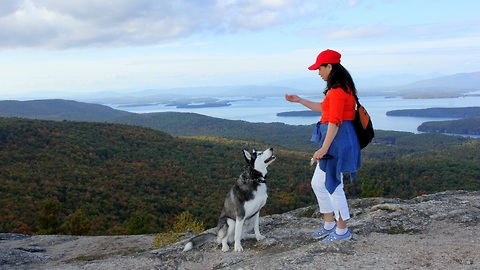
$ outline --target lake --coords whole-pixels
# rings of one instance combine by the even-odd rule
[[[231,106],[223,107],[189,108],[178,108],[161,104],[130,107],[125,107],[118,104],[108,104],[111,108],[137,113],[166,112],[166,111],[181,112],[190,112],[224,119],[235,120],[242,120],[250,122],[263,122],[268,123],[275,122],[279,122],[292,125],[308,125],[316,123],[320,117],[280,117],[275,114],[288,111],[298,111],[307,110],[305,107],[297,103],[291,103],[287,101],[282,97],[268,97],[259,99],[255,99],[246,97],[229,97],[228,100],[232,100]],[[470,96],[455,98],[427,99],[404,99],[400,97],[388,98],[381,96],[370,96],[366,97],[360,97],[360,102],[367,110],[371,116],[375,129],[386,130],[402,131],[418,133],[417,127],[424,122],[428,121],[451,120],[454,118],[429,118],[409,117],[387,116],[386,111],[405,109],[421,109],[437,107],[462,107],[479,106],[480,102],[480,96]],[[319,101],[323,99],[319,96],[318,99],[308,98],[313,101]]]

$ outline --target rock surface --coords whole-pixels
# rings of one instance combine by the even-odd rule
[[[182,252],[187,237],[181,241],[161,249],[151,248],[155,235],[115,236],[31,236],[11,234],[0,234],[0,269],[103,269],[244,269],[423,269],[480,269],[480,192],[450,191],[422,196],[409,200],[379,198],[357,199],[349,200],[352,219],[348,222],[353,235],[352,240],[334,243],[325,243],[311,238],[310,234],[321,226],[321,220],[315,206],[295,210],[284,214],[261,217],[260,230],[268,238],[258,242],[252,239],[242,241],[244,252],[222,252],[216,243],[209,243],[188,252]]]

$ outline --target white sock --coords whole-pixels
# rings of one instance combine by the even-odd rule
[[[336,234],[339,235],[344,235],[348,230],[348,228],[345,228],[341,229],[337,227],[336,230]]]
[[[324,227],[326,230],[330,230],[333,229],[336,223],[337,222],[329,222],[325,221],[324,226]]]

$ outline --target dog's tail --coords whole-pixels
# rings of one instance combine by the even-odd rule
[[[189,241],[185,246],[183,250],[184,252],[187,251],[188,251],[194,248],[210,242],[214,242],[217,236],[216,234],[212,233],[203,233],[205,234],[200,234],[196,236],[189,240]]]

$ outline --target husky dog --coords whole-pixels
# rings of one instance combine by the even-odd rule
[[[229,251],[229,243],[234,243],[234,251],[243,251],[241,240],[247,238],[255,238],[259,241],[266,238],[260,234],[259,227],[259,217],[261,208],[266,204],[267,198],[267,189],[266,185],[267,167],[276,159],[272,147],[262,152],[258,152],[254,150],[250,153],[243,149],[244,156],[247,164],[243,172],[228,193],[225,200],[223,209],[219,218],[217,226],[217,242],[222,244],[222,251]],[[191,239],[185,246],[184,251],[191,250],[193,247],[201,245],[214,239],[215,235],[211,234],[201,234]],[[246,234],[253,228],[255,234]]]

